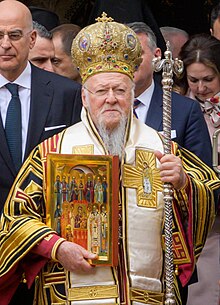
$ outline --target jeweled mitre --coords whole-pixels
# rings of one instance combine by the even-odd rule
[[[102,16],[96,19],[97,22],[82,29],[77,35],[73,41],[71,50],[73,62],[78,67],[82,80],[83,84],[87,78],[95,74],[102,72],[117,72],[125,74],[133,79],[134,72],[136,71],[142,60],[141,57],[142,51],[140,43],[134,31],[127,26],[118,22],[114,22],[112,18],[103,13]]]

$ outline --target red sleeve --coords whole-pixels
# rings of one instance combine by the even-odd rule
[[[39,243],[33,247],[27,255],[10,269],[4,276],[0,277],[0,305],[7,305],[11,299],[15,292],[22,278],[23,274],[25,274],[25,278],[27,281],[28,288],[30,288],[35,278],[40,271],[47,262],[47,261],[51,259],[51,252],[55,243],[60,237],[55,234],[51,234],[46,237]]]
[[[21,278],[21,274],[22,274],[21,270],[19,270],[19,267],[17,263],[13,268],[11,268],[9,272],[7,272],[4,276],[0,277],[0,305],[8,305],[18,286],[20,282]]]
[[[45,237],[42,241],[33,247],[29,253],[21,263],[22,263],[22,268],[26,278],[28,287],[30,288],[35,278],[40,271],[47,262],[47,261],[51,259],[51,252],[55,243],[60,238],[58,235],[54,234],[49,234],[49,235]]]

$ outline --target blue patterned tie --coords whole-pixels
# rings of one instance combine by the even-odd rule
[[[141,105],[141,101],[140,101],[137,99],[135,99],[133,105],[133,112],[137,119],[138,117],[138,116],[136,112],[136,110],[139,105],[140,103]]]
[[[22,135],[21,114],[21,105],[18,93],[18,85],[16,84],[9,83],[4,86],[10,91],[10,92],[12,96],[10,102],[8,106],[6,118],[5,127],[6,138],[7,140],[10,153],[17,172],[20,168],[22,163]]]

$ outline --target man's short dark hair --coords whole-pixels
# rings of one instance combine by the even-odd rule
[[[71,56],[71,48],[73,39],[74,39],[81,29],[81,27],[75,24],[63,24],[59,26],[58,26],[50,31],[54,35],[58,35],[62,38],[61,39],[63,46],[63,51],[64,51],[66,55]]]
[[[146,23],[142,22],[134,22],[130,23],[127,23],[127,26],[131,28],[136,34],[143,33],[147,35],[149,42],[149,46],[153,51],[157,46],[157,39],[155,34],[152,30]]]
[[[42,25],[35,21],[33,21],[33,27],[37,32],[38,35],[42,38],[50,39],[51,41],[52,37],[52,33],[49,31]]]

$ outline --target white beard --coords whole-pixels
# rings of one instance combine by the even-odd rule
[[[127,121],[127,116],[123,115],[118,126],[114,129],[110,131],[105,126],[104,122],[101,119],[99,123],[98,121],[98,126],[97,126],[99,134],[103,140],[104,144],[110,155],[118,155],[120,160],[121,160],[122,156],[122,153],[124,149],[125,133]]]

